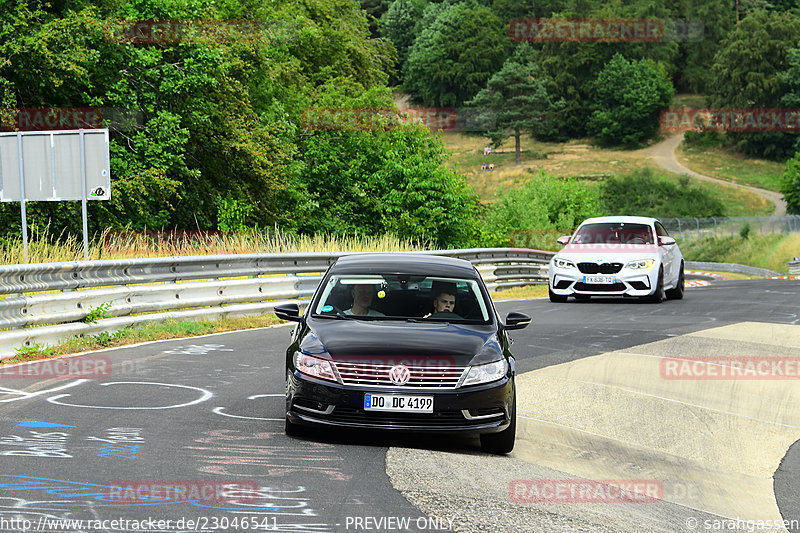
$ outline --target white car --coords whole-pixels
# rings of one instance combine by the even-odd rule
[[[623,296],[642,297],[657,303],[665,299],[682,299],[684,291],[684,260],[677,244],[657,219],[645,217],[617,216],[586,219],[572,236],[559,237],[558,242],[566,246],[552,258],[549,264],[549,297],[552,302],[565,302],[569,296],[584,300],[594,296]]]

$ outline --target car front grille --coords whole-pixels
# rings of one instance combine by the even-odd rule
[[[622,268],[622,263],[599,263],[582,262],[577,264],[577,266],[581,273],[588,274],[614,274],[619,272]]]
[[[605,292],[622,292],[626,290],[626,286],[622,283],[608,284],[587,284],[579,282],[575,284],[574,289],[580,291]]]
[[[403,427],[411,426],[424,427],[444,427],[448,426],[461,427],[482,425],[492,421],[484,419],[469,420],[459,411],[446,411],[430,413],[400,413],[378,412],[366,412],[361,409],[342,407],[337,406],[330,415],[318,418],[333,422],[364,424],[368,425],[375,424]]]
[[[335,364],[344,385],[355,385],[385,387],[395,387],[400,386],[390,381],[390,369],[396,365],[388,364],[362,363],[336,361]],[[416,365],[406,365],[410,371],[410,380],[403,387],[419,389],[427,388],[454,389],[458,383],[466,367],[442,365],[438,366]]]

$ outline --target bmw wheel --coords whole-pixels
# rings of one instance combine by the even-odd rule
[[[567,301],[568,297],[566,296],[558,295],[553,292],[549,287],[549,298],[551,302],[559,303],[563,303]]]
[[[648,297],[648,301],[655,303],[660,303],[664,300],[665,296],[664,285],[664,280],[663,267],[661,267],[659,271],[658,279],[654,293]]]
[[[685,284],[684,269],[684,265],[682,261],[680,268],[678,280],[676,287],[665,292],[667,299],[673,299],[678,300],[682,299],[684,295]]]

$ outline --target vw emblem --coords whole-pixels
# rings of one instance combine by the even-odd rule
[[[407,384],[411,377],[411,373],[408,367],[404,365],[394,365],[389,371],[389,377],[391,382],[395,385],[403,385]]]

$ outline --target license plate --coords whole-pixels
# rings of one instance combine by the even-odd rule
[[[612,276],[584,276],[584,284],[616,284],[616,278]]]
[[[365,393],[364,406],[365,411],[382,411],[405,412],[433,413],[433,396],[415,396],[375,394]]]

